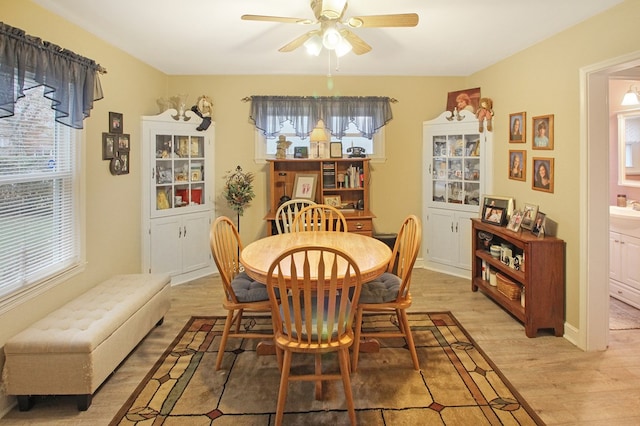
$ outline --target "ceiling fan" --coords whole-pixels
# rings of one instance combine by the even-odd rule
[[[316,20],[304,18],[257,15],[242,15],[241,20],[278,22],[283,23],[293,23],[303,25],[313,25],[320,24],[320,28],[309,31],[280,48],[279,52],[290,52],[304,45],[308,53],[317,56],[323,47],[329,50],[334,50],[337,56],[342,56],[351,51],[358,55],[365,54],[372,50],[371,46],[350,30],[355,28],[390,27],[415,27],[418,23],[418,15],[414,13],[394,14],[363,16],[355,16],[344,19],[344,15],[348,5],[348,0],[311,0],[310,5]]]

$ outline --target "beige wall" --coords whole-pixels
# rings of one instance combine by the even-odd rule
[[[640,2],[630,0],[615,8],[467,78],[425,77],[333,77],[334,89],[327,89],[327,77],[262,76],[166,76],[28,1],[0,0],[3,22],[92,58],[110,71],[101,78],[106,99],[96,102],[90,118],[86,120],[87,266],[84,273],[13,311],[0,315],[0,346],[12,335],[81,292],[114,273],[138,272],[141,264],[140,253],[140,116],[158,113],[155,101],[160,96],[189,93],[191,103],[202,93],[214,99],[214,118],[217,124],[215,158],[216,194],[222,191],[225,172],[240,164],[245,170],[256,172],[256,198],[241,220],[241,233],[245,243],[265,235],[263,217],[266,212],[266,186],[264,166],[253,162],[253,128],[248,122],[249,104],[240,101],[246,96],[261,94],[300,95],[376,95],[393,97],[400,101],[392,106],[395,119],[386,128],[387,162],[373,164],[371,204],[376,215],[375,226],[377,232],[393,232],[408,213],[421,214],[422,144],[421,124],[443,111],[448,91],[480,86],[483,95],[493,98],[496,115],[494,129],[494,194],[514,196],[518,206],[525,202],[535,204],[559,224],[559,236],[567,241],[567,323],[579,329],[579,210],[581,203],[578,188],[579,165],[578,160],[580,124],[579,68],[637,50],[640,29],[635,20],[640,14]],[[108,171],[107,162],[101,160],[101,133],[107,131],[107,117],[109,110],[124,113],[124,130],[132,136],[132,173],[114,178]],[[555,149],[550,151],[531,150],[531,117],[545,114],[555,114]],[[552,194],[531,190],[531,160],[534,156],[555,158],[555,190]],[[527,181],[507,180],[508,149],[527,149]],[[527,145],[508,144],[508,113],[527,112]],[[223,202],[218,202],[217,214],[233,215]],[[0,413],[10,400],[0,404]]]

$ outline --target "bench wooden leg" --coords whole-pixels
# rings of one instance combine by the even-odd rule
[[[86,411],[90,405],[92,400],[92,395],[90,394],[84,394],[82,395],[77,395],[77,406],[79,411]]]
[[[17,396],[19,411],[23,412],[25,411],[29,411],[33,404],[33,400],[31,396],[29,395],[19,395]]]

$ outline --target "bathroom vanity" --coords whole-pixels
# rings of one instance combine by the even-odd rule
[[[628,207],[610,206],[610,241],[609,245],[610,257],[610,295],[628,304],[640,309],[640,212]]]

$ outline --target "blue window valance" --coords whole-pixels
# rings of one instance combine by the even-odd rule
[[[305,138],[310,134],[318,121],[322,119],[332,135],[338,138],[342,138],[350,123],[354,123],[356,127],[364,137],[369,138],[389,121],[393,118],[390,104],[392,99],[385,97],[305,97],[283,96],[252,96],[250,118],[258,129],[267,137],[274,137],[280,130],[284,122],[291,121],[298,137]]]
[[[95,100],[103,99],[103,94],[98,74],[106,71],[93,61],[54,44],[26,34],[23,30],[15,28],[0,22],[0,118],[13,116],[15,102],[24,95],[24,91],[41,85],[45,86],[45,96],[52,101],[56,121],[68,126],[79,129],[83,128],[83,119],[89,116]]]

